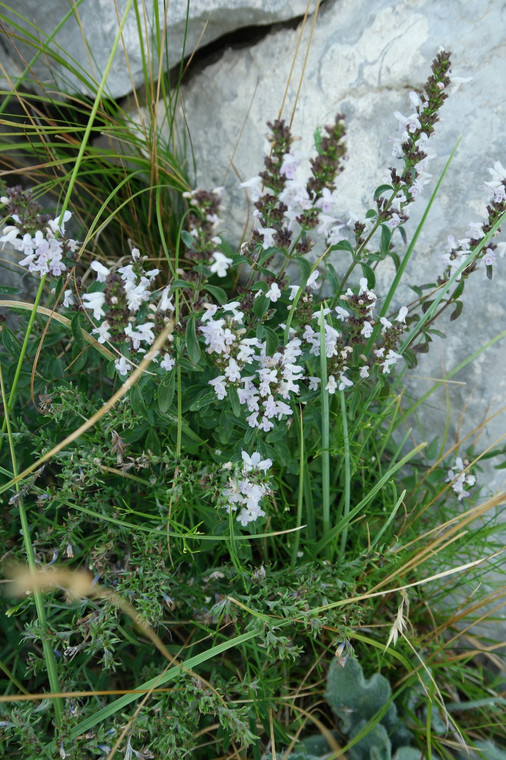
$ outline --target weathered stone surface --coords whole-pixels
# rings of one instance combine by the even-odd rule
[[[188,35],[185,43],[187,0],[171,0],[167,3],[159,2],[159,29],[166,28],[166,46],[168,58],[163,65],[164,70],[179,64],[184,50],[187,57],[198,47],[208,44],[223,35],[243,27],[268,25],[302,16],[306,12],[307,0],[192,0],[189,4]],[[99,82],[109,56],[118,29],[118,18],[122,17],[128,0],[86,0],[78,6],[79,23],[75,16],[69,19],[55,37],[55,43],[52,47],[85,77]],[[152,38],[156,25],[152,0],[138,2],[143,41],[141,45],[135,11],[131,9],[123,33],[124,51],[120,48],[115,58],[107,84],[107,91],[111,97],[117,98],[127,94],[144,82],[142,47],[147,49],[146,41]],[[8,9],[2,8],[3,16],[31,35],[44,41],[44,35],[50,35],[70,9],[67,0],[48,0],[42,4],[39,0],[18,0]],[[94,87],[87,88],[77,76],[69,75],[61,65],[51,64],[48,71],[47,60],[43,55],[33,66],[33,73],[43,82],[49,81],[86,94],[93,93]],[[15,41],[28,63],[36,52],[35,48]],[[6,66],[12,78],[19,74],[19,67],[14,60]],[[157,78],[158,62],[151,57],[153,79]],[[4,39],[4,47],[13,55],[13,50]],[[84,43],[81,28],[84,32],[89,51]],[[168,10],[165,21],[165,5]],[[309,4],[314,8],[315,0]]]
[[[452,51],[454,77],[470,78],[446,101],[431,149],[439,155],[430,165],[434,177],[414,212],[407,232],[412,232],[435,182],[460,135],[463,139],[431,212],[405,281],[432,282],[441,270],[441,257],[450,232],[462,239],[470,221],[479,221],[486,210],[483,183],[490,179],[487,169],[498,159],[506,165],[504,64],[506,49],[504,33],[505,9],[495,1],[464,4],[456,0],[441,3],[437,0],[337,0],[320,8],[293,122],[293,133],[302,136],[302,148],[310,148],[314,129],[342,110],[347,116],[349,162],[339,180],[342,219],[348,219],[350,211],[361,217],[372,204],[372,195],[386,167],[395,165],[388,136],[397,136],[398,124],[392,112],[410,113],[409,90],[423,88],[433,58],[441,46]],[[261,168],[266,144],[266,121],[278,117],[301,28],[277,31],[249,49],[227,50],[219,61],[203,69],[184,90],[184,105],[197,163],[197,184],[204,187],[226,186],[225,236],[236,242],[240,239],[246,218],[244,192],[238,189],[238,182],[253,177]],[[498,260],[491,282],[482,268],[466,284],[464,313],[458,320],[442,325],[448,336],[412,373],[408,385],[418,397],[430,387],[433,378],[440,378],[506,327],[505,299],[506,260]],[[506,397],[505,341],[497,343],[456,376],[448,386],[452,419],[448,447],[455,442],[460,413],[469,401],[459,439],[503,405]],[[427,439],[443,432],[446,400],[443,391],[423,406],[421,417]],[[310,34],[310,23],[302,34],[299,56],[287,92],[282,116],[291,118]],[[505,414],[497,416],[482,434],[478,448],[488,446],[505,432]],[[504,487],[504,474],[489,471],[484,489]],[[377,292],[382,296],[392,275],[392,268],[379,272]],[[412,300],[407,284],[401,291],[402,300]],[[461,456],[469,444],[468,439],[458,452]]]

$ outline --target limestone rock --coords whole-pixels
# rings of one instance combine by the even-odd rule
[[[179,64],[183,51],[187,57],[197,48],[210,43],[219,37],[243,27],[268,25],[302,16],[306,12],[307,0],[191,0],[189,4],[188,35],[184,42],[188,0],[172,0],[158,3],[159,17],[155,18],[152,0],[138,2],[139,20],[132,6],[123,33],[124,52],[120,47],[114,60],[106,90],[110,97],[117,98],[127,94],[144,82],[142,48],[147,49],[146,41],[153,38],[156,30],[166,28],[166,58],[163,63],[164,71]],[[79,72],[70,76],[63,66],[42,55],[32,68],[33,74],[43,82],[53,82],[71,91],[93,94],[95,87],[84,84],[82,77],[100,82],[118,27],[118,18],[122,17],[128,0],[86,0],[77,5],[78,19],[72,15],[57,33],[51,47]],[[17,24],[22,36],[26,35],[44,42],[44,35],[50,35],[69,11],[68,0],[48,0],[42,3],[37,0],[17,0],[10,9],[2,9],[2,17],[14,30]],[[2,43],[12,60],[3,63],[13,78],[19,75],[18,57],[5,38]],[[16,43],[28,63],[38,50],[32,44],[20,43],[17,38]],[[151,57],[151,64],[155,80],[159,62]],[[88,51],[83,41],[81,27],[85,34]],[[144,42],[140,43],[138,21]],[[314,8],[315,0],[309,4]]]

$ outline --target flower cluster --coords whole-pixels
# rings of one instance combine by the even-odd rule
[[[80,300],[83,308],[92,312],[94,321],[100,323],[90,331],[97,336],[98,343],[112,342],[126,344],[129,348],[128,356],[145,354],[167,322],[175,308],[169,298],[170,289],[167,285],[154,302],[152,290],[154,281],[159,273],[159,269],[145,270],[139,249],[133,248],[129,263],[116,269],[106,267],[99,261],[93,261],[90,266],[97,276],[91,290],[81,296],[69,289],[65,291],[63,303],[65,307],[79,308],[78,304]],[[123,355],[114,362],[119,375],[127,375],[132,366],[132,361]],[[156,358],[162,368],[168,371],[175,365],[169,351]]]
[[[221,244],[221,240],[216,233],[221,220],[219,216],[223,188],[216,188],[211,191],[197,189],[193,191],[183,193],[183,197],[189,200],[190,207],[188,215],[188,230],[190,237],[186,256],[195,263],[202,262],[208,265],[211,273],[215,274],[219,277],[224,277],[233,261],[218,249]]]
[[[270,489],[265,481],[266,472],[272,467],[272,459],[261,460],[261,455],[256,451],[250,456],[242,450],[242,466],[236,466],[225,487],[222,492],[225,502],[225,507],[229,514],[238,512],[237,519],[243,527],[261,517],[265,516],[265,512],[260,506],[262,499],[270,493]],[[231,462],[223,466],[228,470],[232,470],[233,466]]]
[[[461,457],[457,457],[455,460],[454,466],[448,470],[446,481],[451,482],[451,486],[453,490],[457,495],[459,501],[460,501],[469,496],[469,492],[465,490],[465,486],[473,487],[476,482],[476,477],[468,471],[468,466],[464,462]]]
[[[489,195],[489,203],[487,207],[487,218],[482,222],[473,222],[469,225],[466,238],[456,240],[453,235],[449,235],[447,247],[442,259],[444,271],[439,281],[443,282],[450,278],[461,266],[506,211],[506,170],[498,160],[493,167],[488,170],[492,177],[490,181],[484,183]],[[488,278],[492,279],[493,266],[496,261],[498,252],[502,257],[506,249],[506,243],[495,243],[490,239],[487,244],[467,267],[461,273],[457,279],[466,278],[472,272],[476,270],[480,259],[484,261]],[[495,233],[499,234],[500,228]]]
[[[407,222],[406,207],[419,195],[432,176],[428,171],[428,164],[436,155],[428,150],[428,142],[434,131],[434,126],[439,118],[439,110],[448,96],[447,90],[449,85],[450,54],[442,50],[432,63],[432,73],[428,79],[421,95],[411,90],[409,97],[413,113],[406,116],[397,110],[394,115],[399,125],[399,135],[392,139],[393,145],[392,156],[404,162],[404,167],[400,174],[394,167],[385,171],[385,180],[388,184],[376,198],[377,212],[377,222],[386,225],[391,231]],[[357,243],[363,247],[365,241],[362,234],[371,226],[372,222],[369,218],[365,223],[356,223],[355,232]]]
[[[290,394],[299,392],[298,382],[303,375],[303,368],[295,363],[302,353],[300,340],[296,338],[291,339],[284,348],[269,355],[266,342],[254,337],[245,337],[245,329],[241,326],[245,315],[239,309],[239,302],[234,302],[224,306],[221,310],[223,314],[216,319],[212,318],[218,313],[218,306],[209,306],[198,329],[205,339],[207,353],[211,355],[222,373],[209,382],[219,399],[225,398],[231,385],[236,387],[240,403],[247,406],[250,415],[246,418],[249,425],[267,432],[274,427],[274,420],[281,420],[291,415],[291,408],[287,402],[290,398]]]
[[[338,232],[344,225],[334,216],[335,202],[333,192],[335,188],[335,178],[342,169],[341,162],[345,155],[344,131],[344,117],[338,113],[334,123],[325,127],[325,134],[319,139],[318,155],[306,163],[304,154],[297,148],[292,149],[293,138],[287,125],[281,119],[267,125],[272,129],[269,138],[272,153],[265,159],[265,169],[256,177],[240,185],[250,190],[255,209],[255,228],[250,239],[243,247],[243,251],[254,262],[257,247],[264,250],[275,248],[287,251],[291,248],[295,232],[294,253],[307,254],[315,242],[305,234],[316,227],[317,232],[326,236],[331,245],[341,238]]]
[[[59,277],[67,268],[64,258],[74,255],[79,244],[74,240],[65,238],[65,225],[71,217],[71,213],[66,210],[61,219],[57,218],[51,219],[49,215],[41,213],[41,207],[32,199],[30,191],[25,191],[17,186],[7,190],[7,195],[0,198],[0,203],[5,206],[8,218],[12,219],[14,223],[4,227],[0,242],[4,247],[7,242],[24,257],[18,263],[29,271],[42,277],[48,275]]]
[[[383,374],[388,374],[393,366],[401,357],[395,349],[402,334],[408,310],[402,306],[393,324],[385,316],[375,321],[372,314],[377,298],[375,293],[367,287],[367,279],[361,278],[357,294],[349,288],[342,298],[348,309],[342,307],[315,309],[298,329],[290,327],[286,344],[269,353],[266,342],[254,337],[247,337],[239,301],[227,304],[220,309],[214,305],[208,305],[198,330],[204,338],[206,350],[221,373],[209,382],[220,401],[226,398],[232,386],[236,388],[239,402],[247,407],[249,414],[246,419],[250,426],[268,432],[273,429],[274,423],[290,417],[292,413],[291,402],[300,394],[302,382],[307,382],[309,391],[317,390],[321,381],[317,374],[306,374],[302,361],[311,364],[312,357],[319,357],[322,343],[322,331],[328,370],[326,388],[331,395],[355,384],[348,375],[352,371],[360,380],[370,375],[369,361],[359,351],[373,336],[374,329],[378,327],[373,354],[376,358],[374,363]],[[289,300],[297,300],[316,283],[316,277],[311,276],[310,287],[289,286]],[[333,325],[339,320],[343,326],[341,332]]]

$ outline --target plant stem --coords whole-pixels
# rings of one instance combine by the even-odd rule
[[[329,443],[330,439],[329,428],[329,393],[326,387],[327,383],[327,362],[325,340],[325,322],[324,318],[323,307],[320,307],[320,366],[321,388],[321,424],[322,446],[321,457],[322,455],[322,493],[323,537],[327,536],[330,529],[330,460]],[[327,544],[325,551],[329,558],[331,553],[331,545]]]
[[[349,515],[350,507],[351,481],[350,454],[348,424],[344,391],[340,391],[341,409],[341,415],[343,431],[344,457],[344,475],[345,479],[344,488],[344,497],[343,514],[342,516],[346,521]],[[348,522],[341,533],[340,550],[340,558],[344,557],[347,540],[348,530]]]
[[[48,628],[42,594],[35,584],[33,591],[34,600],[39,624],[42,632],[41,636],[44,659],[51,691],[56,694],[60,692],[56,663],[51,645],[47,637]],[[22,530],[23,542],[27,557],[28,566],[31,574],[37,573],[34,552],[30,537],[30,529],[26,512],[21,496],[18,502],[18,508]],[[3,379],[2,367],[0,363],[0,382],[1,396],[5,410],[5,421],[11,456],[13,475],[17,476],[18,472],[16,456],[11,432],[9,412]],[[60,726],[63,719],[63,704],[61,698],[56,698],[54,702],[55,722],[56,726]],[[17,481],[15,485],[16,492],[20,494],[20,487]]]
[[[303,422],[302,407],[299,407],[299,477],[298,492],[297,511],[296,524],[297,530],[294,537],[294,542],[292,548],[291,565],[293,569],[296,565],[300,542],[300,530],[302,523],[303,495],[304,495],[304,458],[305,454],[304,449],[304,439]]]

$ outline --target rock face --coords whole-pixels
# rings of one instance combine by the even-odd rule
[[[504,65],[506,42],[503,32],[506,10],[494,0],[466,4],[456,0],[441,3],[437,0],[336,0],[321,7],[314,27],[300,93],[298,89],[311,30],[311,21],[302,29],[281,29],[248,49],[227,50],[219,61],[201,70],[183,91],[184,106],[196,160],[199,187],[226,186],[225,236],[234,242],[240,240],[247,217],[243,191],[237,185],[259,173],[266,148],[267,121],[278,117],[286,90],[282,116],[289,121],[294,110],[293,133],[302,136],[301,148],[309,148],[315,128],[328,122],[339,111],[346,113],[349,162],[337,181],[342,219],[349,219],[350,211],[361,218],[372,205],[373,190],[382,182],[383,169],[395,165],[390,138],[399,134],[394,111],[410,114],[409,90],[420,90],[429,74],[431,61],[441,46],[452,52],[452,76],[468,80],[445,102],[431,147],[438,155],[429,166],[435,179],[427,186],[407,229],[412,233],[446,161],[461,135],[462,141],[429,216],[399,295],[406,304],[411,298],[408,282],[432,282],[442,270],[441,258],[449,233],[463,239],[469,222],[483,219],[487,196],[482,184],[491,178],[487,170],[497,159],[506,164]],[[457,320],[440,326],[449,337],[421,360],[407,386],[419,397],[433,384],[431,378],[440,378],[506,328],[505,288],[506,260],[498,259],[491,282],[482,267],[466,283],[464,314]],[[449,387],[452,422],[448,447],[456,441],[459,415],[470,398],[460,438],[503,405],[506,394],[505,341],[497,343],[451,380]],[[447,407],[443,390],[422,407],[422,424],[427,438],[442,434]],[[502,435],[505,428],[504,415],[498,415],[481,436],[478,448],[485,448]],[[504,487],[504,475],[494,471],[484,480],[485,490]],[[383,296],[393,270],[379,271],[377,293]],[[300,51],[288,86],[289,74],[300,33]],[[469,444],[468,440],[458,451],[461,456]]]
[[[163,64],[164,71],[179,64],[183,52],[187,57],[197,48],[210,43],[219,37],[243,27],[267,25],[303,16],[308,5],[307,0],[190,0],[188,15],[188,34],[185,42],[185,29],[187,18],[187,0],[172,0],[158,3],[159,12],[157,20],[154,13],[152,0],[138,2],[139,18],[131,7],[123,33],[124,50],[118,49],[108,80],[107,93],[114,98],[122,97],[144,83],[143,54],[157,29],[166,29],[166,54]],[[77,15],[71,15],[56,35],[50,47],[78,71],[77,75],[69,74],[65,67],[52,61],[48,68],[48,59],[42,55],[31,69],[41,82],[53,82],[69,90],[92,95],[95,88],[84,82],[90,77],[99,83],[118,29],[118,18],[122,17],[128,0],[86,0],[78,4]],[[50,35],[69,11],[68,0],[48,0],[42,3],[37,0],[17,0],[11,9],[2,9],[3,20],[25,35],[44,41],[44,35]],[[37,51],[32,44],[22,43],[18,47],[28,63]],[[19,76],[18,55],[10,63],[4,64],[12,77]],[[153,56],[154,45],[150,44],[152,70],[157,78],[158,62]],[[11,47],[5,42],[8,55],[15,55]],[[85,33],[88,51],[84,45],[81,27]],[[310,0],[310,11],[316,6],[316,0]],[[142,31],[142,44],[140,40],[139,27]]]

